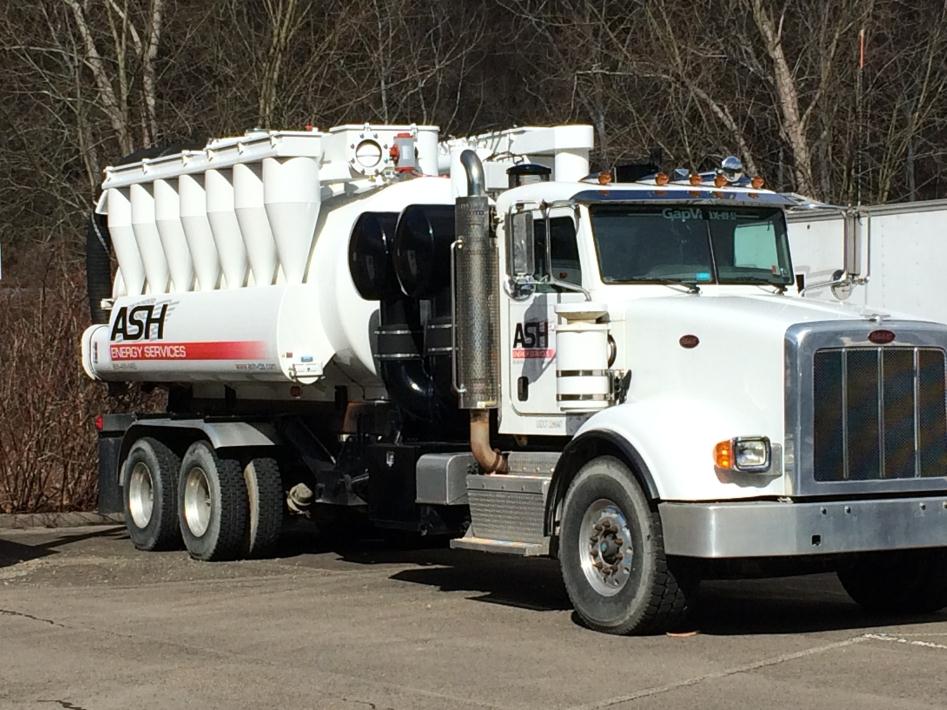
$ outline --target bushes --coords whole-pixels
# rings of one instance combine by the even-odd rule
[[[95,416],[103,412],[160,406],[156,397],[110,401],[104,386],[89,379],[83,371],[80,356],[80,335],[89,322],[83,268],[57,256],[33,279],[20,278],[18,285],[0,287],[0,512],[40,512],[94,509],[97,471]]]

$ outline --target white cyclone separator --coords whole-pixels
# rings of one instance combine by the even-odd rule
[[[129,186],[119,189],[110,189],[107,193],[107,203],[108,225],[112,246],[117,258],[119,269],[127,295],[140,295],[144,293],[145,277],[144,266],[132,225],[132,213]]]
[[[246,286],[248,259],[246,245],[236,216],[232,168],[208,169],[205,174],[205,185],[207,200],[207,215],[212,231],[227,288],[232,289]]]
[[[184,174],[177,178],[178,188],[180,216],[194,266],[198,286],[200,291],[210,291],[216,289],[220,276],[220,262],[207,214],[207,202],[203,174]]]
[[[262,162],[263,203],[275,242],[276,252],[288,283],[301,283],[305,275],[313,242],[321,204],[319,184],[319,166],[316,158],[305,157],[267,157]]]
[[[233,166],[233,181],[235,212],[246,247],[254,285],[268,285],[275,282],[277,267],[277,249],[264,204],[264,188],[261,163],[239,163]]]
[[[180,197],[175,180],[157,179],[154,183],[155,221],[166,258],[173,286],[171,290],[180,291],[192,290],[194,270],[190,251],[181,218]]]
[[[130,188],[132,227],[144,267],[147,285],[146,292],[153,294],[165,293],[168,289],[169,275],[168,264],[155,221],[155,200],[152,184],[133,184]]]

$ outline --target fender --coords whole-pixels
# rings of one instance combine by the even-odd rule
[[[280,441],[272,425],[264,422],[226,421],[206,421],[202,419],[183,419],[155,418],[137,420],[126,430],[123,438],[119,461],[123,461],[133,442],[143,436],[165,434],[165,439],[169,429],[175,431],[183,441],[190,441],[202,438],[206,438],[216,450],[243,447],[270,447],[279,445]]]
[[[650,500],[656,502],[659,498],[659,492],[649,468],[640,454],[626,439],[613,431],[605,430],[588,430],[573,439],[566,445],[553,473],[549,492],[547,496],[544,523],[544,533],[548,536],[555,534],[556,512],[574,478],[583,464],[597,456],[606,455],[613,455],[625,461]]]

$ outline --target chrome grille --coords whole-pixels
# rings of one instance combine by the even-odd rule
[[[819,349],[813,356],[813,475],[816,482],[860,481],[938,477],[947,474],[947,394],[945,390],[945,350],[928,347],[855,347]]]

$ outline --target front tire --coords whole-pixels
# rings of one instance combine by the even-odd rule
[[[842,585],[853,600],[870,612],[913,614],[933,613],[947,607],[947,549],[940,548],[876,553],[858,557],[838,569],[837,575]]]
[[[137,549],[147,551],[174,549],[180,546],[181,539],[177,519],[177,479],[181,460],[170,448],[154,438],[144,436],[133,443],[125,459],[122,469],[122,489],[125,524],[130,538]]]
[[[689,612],[689,595],[694,587],[674,572],[664,551],[660,519],[627,466],[617,458],[606,456],[592,460],[581,469],[569,488],[564,501],[559,551],[562,574],[568,594],[581,621],[591,629],[614,634],[644,634],[664,631],[677,627]]]
[[[234,560],[242,555],[246,543],[248,526],[248,500],[243,468],[238,461],[221,457],[206,441],[198,441],[191,445],[182,459],[178,493],[178,507],[181,533],[186,547],[192,558],[207,561]]]

